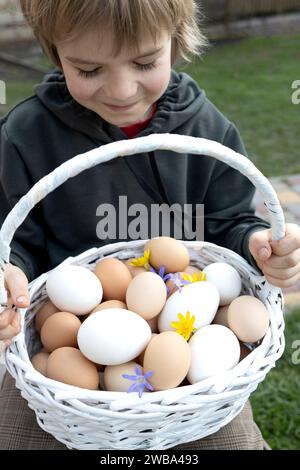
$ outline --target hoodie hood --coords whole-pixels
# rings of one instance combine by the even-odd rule
[[[85,134],[94,140],[104,143],[108,143],[114,140],[119,140],[127,137],[120,128],[104,121],[99,115],[76,102],[70,94],[67,87],[64,75],[60,70],[56,70],[46,75],[43,82],[35,87],[35,94],[47,109],[66,125],[81,133]],[[165,133],[173,133],[197,114],[205,101],[205,92],[200,90],[196,82],[185,73],[178,73],[172,70],[169,84],[167,90],[158,101],[156,114],[146,129],[140,132],[139,136],[146,135],[163,131]]]

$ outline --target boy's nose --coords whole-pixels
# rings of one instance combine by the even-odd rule
[[[122,80],[118,80],[114,79],[109,83],[107,83],[106,89],[106,93],[107,98],[111,100],[110,104],[115,105],[124,106],[132,104],[137,94],[138,87],[136,81],[126,79]]]

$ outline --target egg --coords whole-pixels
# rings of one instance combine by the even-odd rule
[[[156,316],[150,319],[146,320],[149,325],[151,329],[152,333],[157,333],[158,331],[158,316]]]
[[[220,305],[222,306],[231,303],[234,299],[240,295],[242,285],[240,276],[237,270],[233,267],[227,263],[221,262],[218,262],[207,265],[202,272],[206,275],[206,280],[216,285],[220,295]]]
[[[126,378],[122,377],[123,374],[126,374],[134,376],[136,373],[135,368],[137,367],[143,373],[143,369],[137,362],[131,361],[126,363],[118,365],[111,366],[107,366],[104,371],[104,382],[105,390],[112,391],[127,392],[130,387],[133,383],[133,382]]]
[[[228,312],[228,323],[230,328],[236,335],[240,341],[249,343],[256,342],[264,337],[269,327],[269,315],[268,311],[263,303],[255,297],[245,295],[237,298],[229,305]]]
[[[172,273],[184,271],[189,264],[190,259],[188,250],[187,249],[182,242],[173,238],[162,236],[164,237],[159,237],[153,238],[148,242],[146,244],[144,250],[150,250],[150,265],[158,271],[161,266],[165,266],[165,272],[167,273],[174,272]]]
[[[143,365],[144,357],[146,349],[142,351],[142,352],[135,360],[137,363]],[[153,338],[153,337],[157,336],[157,333],[152,333],[151,338],[148,344],[149,345],[151,341]]]
[[[227,327],[228,328],[229,328],[228,319],[228,311],[229,305],[225,305],[227,306],[223,306],[218,309],[216,314],[214,318],[212,323],[215,324],[219,324]]]
[[[171,331],[175,329],[171,326],[172,321],[178,322],[178,314],[180,313],[185,317],[188,310],[191,316],[195,316],[194,328],[198,328],[211,323],[215,315],[219,305],[219,293],[215,285],[209,282],[203,281],[186,285],[181,291],[176,291],[167,301],[158,318],[158,327],[160,332],[165,331]]]
[[[197,331],[191,338],[189,344],[191,351],[191,365],[188,372],[187,377],[190,383],[193,384],[207,378],[227,371],[233,368],[239,362],[240,354],[240,347],[238,339],[231,330],[221,325],[207,325]]]
[[[43,375],[46,376],[47,374],[47,366],[49,355],[49,353],[45,352],[40,352],[36,354],[31,358],[31,362],[34,368]]]
[[[55,350],[64,346],[77,347],[77,337],[78,331],[81,325],[80,319],[72,313],[66,312],[57,312],[49,317],[45,322],[42,327],[41,332],[41,342],[48,352],[51,352]]]
[[[117,300],[111,300],[103,302],[97,306],[92,310],[91,314],[104,309],[115,308],[127,309],[127,307],[125,303],[121,301]]]
[[[79,316],[87,314],[101,302],[103,292],[101,284],[97,276],[86,268],[79,266],[72,266],[64,266],[56,268],[50,273],[46,282],[46,289],[49,297],[53,304],[57,306],[60,311],[65,311],[73,313]]]
[[[130,272],[132,276],[133,277],[144,272],[148,272],[147,271],[143,266],[135,266],[131,264],[132,260],[133,262],[135,258],[131,258],[122,262],[126,265]]]
[[[152,338],[145,352],[143,364],[144,373],[152,370],[153,374],[148,380],[155,390],[164,390],[176,387],[183,381],[189,369],[191,361],[191,353],[189,345],[182,336],[175,332],[168,331],[159,334]]]
[[[148,320],[158,315],[164,306],[167,296],[167,291],[165,283],[159,275],[152,272],[145,272],[134,277],[128,287],[126,294],[126,302],[128,309],[136,313],[137,313],[145,319]]]
[[[127,288],[132,279],[132,276],[127,266],[121,261],[115,258],[105,258],[98,261],[95,267],[95,275],[100,279],[103,290],[103,296],[104,300],[119,300],[125,302]]]
[[[35,323],[36,331],[40,333],[42,326],[48,317],[55,313],[59,311],[59,309],[49,300],[47,300],[38,311],[36,314],[35,319]]]
[[[131,361],[135,358],[145,349],[151,338],[151,330],[149,325],[142,317],[135,313],[128,310],[114,308],[99,311],[88,317],[79,329],[77,339],[79,347],[83,354],[92,361],[104,365],[115,365]]]
[[[65,347],[54,350],[49,356],[47,366],[47,377],[60,382],[78,387],[93,390],[97,390],[99,385],[99,375],[96,366],[90,361],[77,349],[70,347]]]
[[[195,273],[198,277],[199,276],[201,271],[199,271],[201,270],[197,268],[194,266],[190,265],[186,267],[185,270],[186,273],[193,276]]]

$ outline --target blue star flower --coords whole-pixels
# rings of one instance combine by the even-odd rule
[[[139,367],[136,366],[135,369],[136,375],[122,374],[122,377],[135,382],[129,387],[127,393],[135,392],[133,391],[138,391],[139,398],[140,397],[141,397],[145,387],[152,392],[154,389],[150,383],[146,380],[149,378],[153,375],[153,372],[151,371],[146,372],[143,376],[142,371]]]

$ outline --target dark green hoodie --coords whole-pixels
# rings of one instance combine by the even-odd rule
[[[121,240],[101,239],[97,236],[97,225],[100,219],[97,210],[101,204],[110,204],[118,210],[120,196],[126,196],[128,207],[138,202],[150,210],[152,204],[204,204],[205,218],[205,240],[230,248],[252,262],[248,247],[249,234],[254,230],[269,227],[267,223],[254,216],[251,206],[254,188],[247,178],[224,164],[206,156],[197,157],[165,151],[156,151],[150,153],[118,158],[89,170],[68,181],[44,199],[31,213],[16,233],[12,245],[11,262],[21,267],[30,280],[60,263],[67,257],[76,255],[92,247]],[[102,145],[127,138],[121,129],[106,122],[96,114],[78,104],[69,94],[63,74],[57,71],[48,75],[43,83],[36,87],[35,95],[22,102],[0,121],[1,140],[0,153],[0,224],[15,204],[37,181],[70,158]],[[149,125],[138,136],[148,135],[152,133],[173,133],[205,138],[220,142],[240,153],[246,154],[244,147],[237,130],[206,97],[204,92],[187,74],[172,72],[170,83],[164,95],[159,99],[157,110]]]

